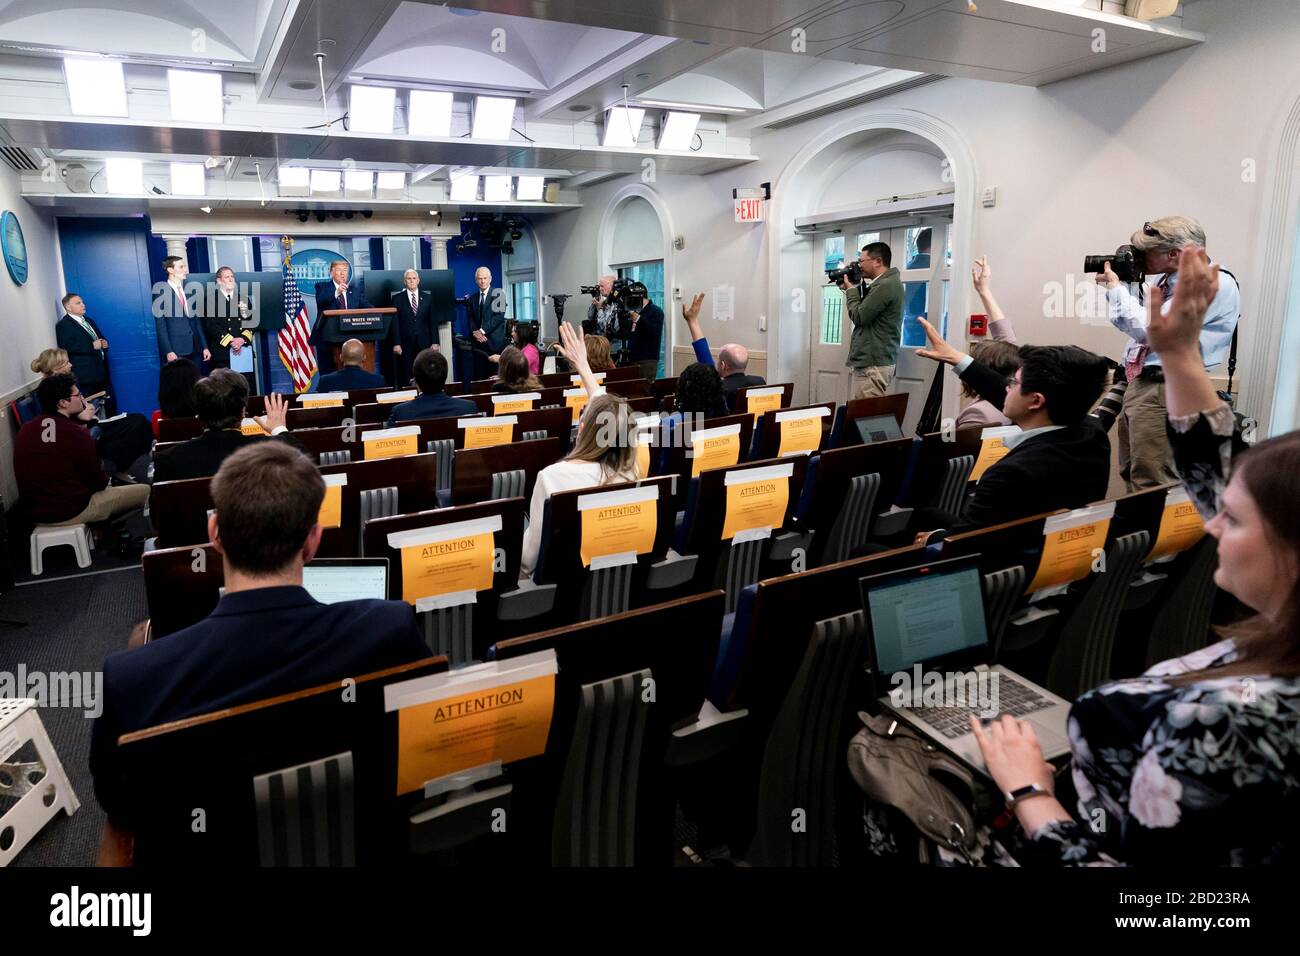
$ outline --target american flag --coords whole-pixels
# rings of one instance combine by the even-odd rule
[[[313,349],[309,341],[311,331],[306,309],[296,279],[293,275],[289,251],[286,247],[282,268],[284,288],[285,325],[278,335],[279,356],[290,373],[296,394],[310,390],[317,371],[317,366]]]

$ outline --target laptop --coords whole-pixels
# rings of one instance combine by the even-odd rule
[[[900,427],[893,414],[860,417],[853,421],[864,444],[868,444],[899,439],[903,437]]]
[[[314,560],[303,567],[303,587],[319,602],[328,604],[361,599],[387,599],[389,563],[387,558],[331,558]]]
[[[983,760],[968,719],[973,714],[985,721],[1008,713],[1028,721],[1036,732],[1046,760],[1070,753],[1066,726],[1070,703],[1001,666],[989,666],[992,651],[987,631],[978,555],[970,555],[859,579],[867,633],[873,692],[882,706],[975,769],[984,772]]]

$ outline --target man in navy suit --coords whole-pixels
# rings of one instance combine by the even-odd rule
[[[413,608],[404,602],[366,599],[321,605],[302,587],[303,567],[316,553],[322,533],[318,518],[325,487],[318,470],[305,455],[283,443],[267,441],[237,451],[226,460],[210,484],[216,511],[207,520],[210,539],[223,561],[225,593],[214,611],[203,621],[161,639],[107,657],[103,669],[102,711],[94,725],[90,761],[97,798],[109,815],[130,826],[131,808],[122,789],[116,743],[124,733],[373,672],[430,657],[418,628]]]
[[[419,290],[419,273],[413,269],[407,269],[403,275],[404,290],[392,294],[392,304],[397,310],[393,349],[394,386],[400,389],[406,387],[412,379],[414,359],[425,348],[438,348],[432,318],[432,298],[430,294]]]
[[[109,345],[98,326],[86,313],[86,307],[81,295],[70,291],[61,301],[66,312],[56,325],[56,345],[68,353],[74,376],[83,395],[94,395],[100,392],[108,392],[104,407],[105,415],[116,415],[116,405],[110,384],[110,377],[106,354]]]
[[[322,376],[336,370],[333,355],[333,344],[323,338],[325,320],[322,316],[323,310],[344,309],[363,309],[372,307],[361,292],[349,280],[349,264],[344,260],[334,260],[330,265],[330,280],[316,284],[317,319],[310,338],[310,343],[316,347],[318,369]]]
[[[182,257],[168,256],[161,262],[167,274],[167,289],[154,301],[154,313],[159,353],[163,363],[186,357],[199,367],[211,357],[203,328],[193,304],[187,300],[184,290],[184,282],[188,274],[188,265]]]
[[[474,369],[474,379],[486,379],[496,374],[496,368],[488,356],[499,355],[507,346],[505,300],[503,290],[492,287],[492,272],[486,267],[481,267],[475,272],[476,289],[466,301],[468,324],[473,343]]]
[[[318,378],[317,392],[342,392],[354,389],[385,388],[388,383],[381,375],[367,371],[361,366],[365,359],[365,347],[358,339],[348,339],[341,348],[340,355],[343,365],[341,369]]]
[[[420,393],[418,397],[407,402],[396,405],[386,423],[389,428],[403,421],[450,417],[470,417],[478,414],[477,406],[471,401],[447,396],[444,391],[448,370],[447,360],[441,353],[430,348],[419,353],[414,363],[414,379]]]

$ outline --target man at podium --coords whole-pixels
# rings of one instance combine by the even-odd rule
[[[323,337],[323,328],[327,320],[322,315],[323,311],[334,309],[364,309],[372,307],[361,292],[349,281],[349,264],[341,259],[330,262],[330,280],[316,284],[317,317],[310,340],[316,351],[318,368],[322,376],[334,371],[336,367],[333,357],[332,344]]]

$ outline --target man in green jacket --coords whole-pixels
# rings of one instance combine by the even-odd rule
[[[841,280],[841,288],[845,291],[848,314],[854,327],[846,364],[853,372],[849,399],[871,397],[885,394],[892,384],[901,337],[904,301],[903,287],[898,269],[891,267],[891,249],[886,243],[874,242],[863,247],[858,262],[863,278],[872,280],[870,285],[849,283],[847,276]]]

